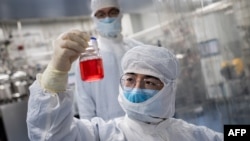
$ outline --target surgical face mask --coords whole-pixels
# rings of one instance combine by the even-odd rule
[[[111,23],[115,21],[116,19],[116,17],[111,18],[109,17],[105,17],[107,18],[99,19],[100,22],[105,23]]]
[[[125,111],[128,116],[128,117],[145,122],[156,123],[158,123],[165,119],[173,116],[175,112],[175,90],[176,86],[175,86],[174,82],[171,82],[167,84],[164,83],[164,87],[152,97],[144,102],[140,103],[133,103],[128,100],[124,94],[124,88],[123,90],[120,86],[120,93],[118,99],[118,100],[122,107]]]
[[[131,90],[129,90],[126,88],[125,87],[123,92],[126,99],[133,103],[140,103],[145,101],[149,99],[155,95],[155,94],[159,92],[159,90],[143,89],[135,89],[135,88]]]
[[[113,18],[107,17],[103,19],[98,19],[96,18],[94,19],[95,23],[96,29],[99,33],[102,36],[110,38],[116,38],[121,32],[121,16],[120,16]]]

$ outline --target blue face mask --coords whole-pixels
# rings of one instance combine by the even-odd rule
[[[125,88],[123,92],[124,92],[124,95],[127,99],[128,100],[133,103],[140,103],[145,101],[152,97],[157,93],[159,92],[159,90],[143,89],[136,89],[128,90]]]
[[[100,22],[105,23],[110,23],[114,22],[117,18],[113,17],[114,18],[107,17],[106,18],[100,19],[99,20]]]
[[[100,33],[99,34],[105,37],[114,38],[118,36],[121,32],[121,16],[119,16],[115,18],[109,18],[109,17],[102,19],[95,19],[96,26],[96,30]]]

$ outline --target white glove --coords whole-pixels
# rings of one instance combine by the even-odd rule
[[[71,65],[88,46],[88,42],[90,38],[87,34],[87,33],[77,30],[71,30],[71,31],[61,34],[53,43],[54,50],[53,51],[53,55],[51,60],[49,64],[43,73],[41,78],[38,78],[42,87],[50,92],[56,93],[61,92],[66,90],[67,83],[68,73],[71,67]]]

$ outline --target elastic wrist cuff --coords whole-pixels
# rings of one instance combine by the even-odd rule
[[[49,66],[48,66],[43,73],[41,78],[40,83],[42,87],[50,92],[55,93],[62,92],[66,90],[68,78],[68,72],[58,71],[60,70],[53,69],[53,67]]]

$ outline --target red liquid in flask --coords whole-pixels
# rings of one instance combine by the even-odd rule
[[[102,59],[100,58],[96,58],[98,59],[85,60],[80,62],[80,65],[81,77],[83,81],[91,82],[92,81],[96,81],[102,79],[104,76],[103,66]]]

